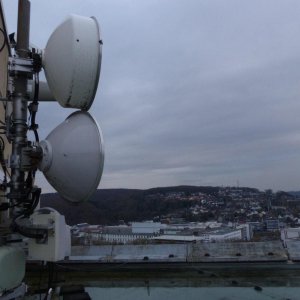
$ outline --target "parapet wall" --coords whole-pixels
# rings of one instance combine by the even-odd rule
[[[72,246],[72,254],[69,259],[72,260],[92,260],[102,262],[165,262],[253,262],[257,261],[261,262],[266,261],[287,261],[289,256],[287,251],[280,241],[272,241],[268,242],[254,242],[214,243],[179,244],[123,245],[87,246]]]
[[[235,262],[268,261],[286,261],[288,258],[286,251],[283,247],[281,241],[271,241],[269,242],[249,242],[227,243],[207,243],[197,244],[191,245],[187,261],[192,262],[228,262],[226,261]]]

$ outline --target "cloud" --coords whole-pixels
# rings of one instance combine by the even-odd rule
[[[298,38],[300,29],[300,2],[295,0],[279,1],[262,1],[256,0],[248,2],[235,0],[175,1],[160,0],[150,1],[125,0],[103,1],[58,1],[57,5],[45,0],[32,0],[32,41],[44,47],[53,29],[70,13],[96,16],[102,28],[103,45],[103,60],[99,88],[91,112],[98,120],[103,130],[106,152],[105,168],[101,187],[131,187],[140,188],[180,184],[233,185],[239,180],[241,185],[277,189],[298,189],[300,180],[299,164],[300,142],[299,136],[300,122],[299,116],[300,106],[300,43]],[[73,111],[61,109],[57,104],[41,104],[38,118],[43,138],[54,127],[66,118]],[[9,0],[4,0],[9,28],[14,28],[15,3]]]

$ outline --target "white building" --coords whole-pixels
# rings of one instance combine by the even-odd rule
[[[163,224],[159,222],[147,221],[144,222],[132,222],[130,226],[125,225],[113,226],[89,226],[84,228],[83,232],[77,233],[80,237],[80,233],[85,236],[88,243],[100,243],[125,244],[132,243],[138,240],[142,241],[149,240],[153,240],[161,242],[165,241],[174,242],[198,242],[196,241],[211,242],[231,241],[240,240],[251,240],[250,225],[241,225],[236,228],[220,228],[221,224],[216,222],[196,223],[174,224]]]
[[[161,229],[163,229],[167,226],[166,225],[159,222],[147,221],[143,222],[133,222],[131,223],[132,233],[135,234],[156,234],[160,233]]]
[[[208,241],[211,242],[220,242],[227,241],[242,240],[242,231],[241,229],[237,229],[235,230],[222,230],[209,234],[208,235]]]
[[[92,237],[92,241],[97,242],[105,241],[106,242],[114,244],[126,244],[131,243],[137,240],[145,240],[150,239],[155,236],[154,235],[144,234],[112,234],[106,233],[104,234],[100,233],[98,234],[94,234]]]
[[[252,239],[253,235],[253,231],[250,225],[251,224],[241,224],[243,225],[239,225],[235,228],[238,229],[240,229],[242,234],[242,240],[245,240],[250,241]]]
[[[300,240],[300,227],[296,228],[287,228],[281,229],[281,239],[283,242],[285,247],[286,245],[286,241],[289,240]]]
[[[228,229],[224,229],[222,230],[218,230],[210,232],[206,232],[203,234],[198,236],[190,235],[179,235],[181,234],[174,235],[170,235],[166,234],[154,237],[152,239],[156,241],[180,242],[202,242],[200,241],[207,242],[218,242],[231,241],[242,240],[242,229],[234,229],[232,230]]]

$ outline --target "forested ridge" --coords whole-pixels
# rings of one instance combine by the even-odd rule
[[[172,212],[182,211],[190,206],[190,201],[181,200],[165,196],[174,193],[180,193],[183,195],[188,195],[199,192],[206,194],[215,195],[218,193],[218,187],[179,186],[174,187],[154,188],[145,190],[131,189],[101,189],[96,191],[95,195],[88,201],[83,203],[75,204],[68,202],[63,199],[56,193],[43,194],[41,198],[41,207],[52,207],[65,215],[67,223],[71,225],[85,222],[91,224],[104,224],[108,225],[117,224],[121,219],[126,222],[147,220],[166,215]]]

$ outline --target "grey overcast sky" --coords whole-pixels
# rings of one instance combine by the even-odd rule
[[[102,129],[105,141],[105,166],[100,188],[143,188],[174,185],[237,185],[278,190],[300,190],[300,0],[185,0],[61,0],[57,1],[31,0],[31,42],[43,49],[52,31],[70,13],[97,17],[102,30],[103,48],[102,67],[98,91],[91,112],[97,119]],[[40,104],[38,119],[42,139],[73,111],[61,108],[57,103]],[[8,28],[11,33],[16,30],[17,0],[3,0]],[[41,175],[39,180],[45,191],[51,190]]]

